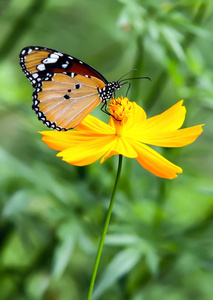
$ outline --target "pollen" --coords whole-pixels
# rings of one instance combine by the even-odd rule
[[[132,104],[127,97],[123,98],[121,95],[121,98],[113,98],[109,104],[109,111],[111,115],[116,119],[114,120],[123,121],[124,123],[127,121],[128,117],[131,112],[132,108]]]
[[[128,119],[132,112],[132,102],[130,102],[128,98],[124,97],[126,98],[120,97],[122,98],[113,98],[109,104],[109,113],[110,113],[112,117],[111,119],[114,123],[116,132],[116,135],[119,137],[125,136],[125,124],[127,123]]]

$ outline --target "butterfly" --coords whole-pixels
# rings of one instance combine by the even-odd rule
[[[23,48],[20,54],[20,64],[24,73],[31,83],[34,89],[33,96],[33,103],[32,107],[39,119],[47,126],[53,129],[66,131],[73,128],[77,125],[96,107],[102,102],[101,110],[109,114],[107,110],[107,101],[113,97],[116,90],[120,89],[122,85],[122,80],[108,82],[99,72],[89,65],[74,57],[46,47],[31,46]]]

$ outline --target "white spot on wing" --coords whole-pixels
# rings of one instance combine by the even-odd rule
[[[62,64],[62,67],[65,68],[69,65],[69,61],[65,61],[67,62],[64,64]]]
[[[62,57],[64,55],[62,53],[58,52],[54,52],[54,54],[55,54]]]
[[[33,75],[32,73],[32,77],[36,79],[38,77],[38,73],[34,73]]]
[[[43,60],[43,64],[44,63],[48,64],[57,62],[58,58],[47,58]]]
[[[39,64],[37,67],[38,70],[41,71],[45,70],[45,65],[43,64]]]
[[[50,58],[56,59],[56,61],[59,57],[57,54],[53,53],[50,55]]]

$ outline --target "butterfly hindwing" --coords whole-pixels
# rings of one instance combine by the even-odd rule
[[[103,83],[99,79],[71,73],[54,73],[52,77],[47,80],[44,80],[36,89],[33,96],[33,108],[36,112],[40,120],[49,127],[60,130],[67,130],[73,128],[101,102],[97,88],[101,85],[103,88]]]

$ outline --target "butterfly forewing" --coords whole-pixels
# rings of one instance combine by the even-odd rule
[[[92,76],[97,78],[101,80],[105,83],[108,81],[96,70],[92,67],[87,64],[76,58],[58,51],[49,48],[35,47],[25,47],[20,53],[20,63],[23,70],[28,79],[35,85],[37,81],[37,77],[43,79],[47,73],[61,73],[65,71],[79,74]]]

